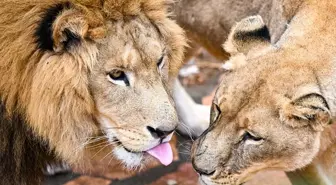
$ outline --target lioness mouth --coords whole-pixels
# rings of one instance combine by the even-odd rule
[[[114,140],[118,145],[122,147],[128,152],[137,154],[146,153],[160,161],[163,165],[167,166],[172,163],[173,159],[173,154],[172,150],[171,145],[167,142],[162,143],[146,151],[139,151],[141,152],[131,150],[124,146],[121,141],[116,138]]]

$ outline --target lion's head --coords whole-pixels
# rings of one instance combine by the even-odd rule
[[[265,169],[275,169],[287,171],[292,171],[308,165],[318,153],[320,148],[321,133],[331,121],[334,100],[329,91],[332,91],[335,65],[333,61],[335,49],[325,45],[331,39],[331,27],[317,23],[320,19],[310,19],[301,14],[302,17],[296,17],[278,45],[271,45],[269,33],[260,16],[254,16],[244,19],[234,27],[224,48],[233,55],[230,61],[238,69],[225,75],[216,93],[212,107],[210,128],[194,143],[192,160],[195,169],[201,174],[200,181],[204,184],[210,185],[223,184],[243,184],[252,174]],[[324,33],[323,37],[313,37],[308,34]],[[316,21],[314,24],[308,21]],[[316,27],[306,27],[312,25]]]
[[[9,111],[17,111],[24,115],[29,125],[39,137],[46,141],[57,156],[69,162],[75,163],[86,155],[99,155],[104,156],[113,155],[128,167],[139,167],[148,157],[144,152],[170,140],[171,135],[178,123],[171,92],[173,81],[182,62],[184,48],[186,44],[183,31],[168,17],[167,6],[169,2],[164,0],[131,0],[123,1],[119,0],[47,1],[13,1],[1,5],[2,24],[0,29],[5,37],[0,36],[2,43],[0,51],[5,61],[1,60],[1,79],[8,78],[6,82],[2,80],[0,84],[2,100],[6,102],[6,106]],[[13,33],[13,37],[8,36]]]

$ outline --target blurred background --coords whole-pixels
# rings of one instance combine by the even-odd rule
[[[159,164],[155,164],[147,169],[135,173],[128,172],[121,170],[120,166],[115,164],[109,164],[109,161],[102,160],[93,162],[95,166],[88,172],[83,172],[79,169],[73,169],[69,171],[47,176],[44,185],[198,185],[198,176],[194,171],[190,162],[190,151],[192,140],[189,136],[176,133],[172,143],[174,154],[174,163],[167,167],[162,166]],[[189,94],[193,97],[196,102],[206,104],[210,104],[212,99],[212,93],[217,86],[219,79],[220,81],[221,74],[225,72],[222,68],[223,61],[219,61],[208,54],[203,48],[192,51],[192,56],[188,56],[189,60],[180,71],[179,79]],[[245,185],[291,185],[284,172],[269,171],[258,174]],[[108,163],[108,168],[105,167]]]

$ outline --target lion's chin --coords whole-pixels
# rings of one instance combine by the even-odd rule
[[[113,153],[115,157],[116,157],[127,170],[133,171],[138,170],[138,171],[143,169],[151,165],[155,160],[155,159],[144,152],[131,152],[121,146],[113,148]]]
[[[144,153],[140,152],[135,153],[128,151],[123,147],[117,147],[113,149],[113,152],[116,158],[123,164],[126,169],[131,170],[140,170],[145,164],[147,160],[145,158]]]

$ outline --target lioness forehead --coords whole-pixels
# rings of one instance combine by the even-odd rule
[[[229,74],[224,75],[223,79],[217,91],[214,99],[214,103],[215,103],[221,108],[222,112],[225,116],[230,117],[237,115],[240,110],[247,105],[252,103],[256,103],[255,100],[256,100],[255,96],[259,96],[262,91],[264,90],[263,86],[266,82],[256,73],[251,73],[248,68],[243,68],[236,71],[228,73]],[[248,76],[245,74],[249,74]]]

